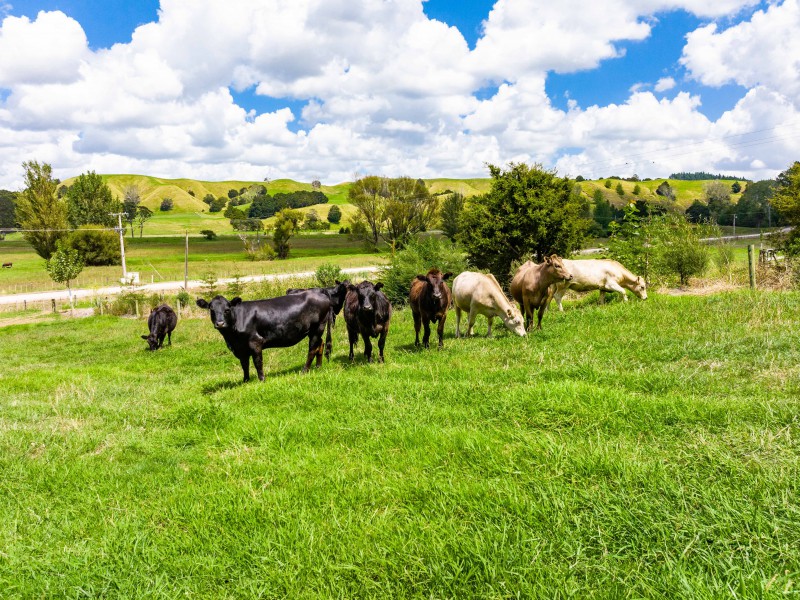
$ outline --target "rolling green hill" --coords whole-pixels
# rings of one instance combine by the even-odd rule
[[[592,198],[596,188],[600,190],[606,199],[616,206],[620,206],[637,198],[632,192],[637,184],[641,187],[638,197],[650,201],[664,200],[654,192],[662,182],[666,181],[674,191],[676,196],[675,204],[684,211],[696,200],[705,200],[704,187],[713,180],[704,180],[690,181],[670,179],[656,179],[645,181],[633,182],[615,179],[610,179],[612,188],[605,188],[605,179],[598,180],[587,180],[579,183],[583,194]],[[626,196],[621,197],[615,190],[617,183],[621,183]],[[716,180],[730,187],[737,179],[729,180]],[[735,204],[742,193],[735,194],[731,193],[731,199]]]

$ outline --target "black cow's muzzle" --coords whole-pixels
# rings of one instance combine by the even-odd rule
[[[213,325],[218,329],[224,328],[226,327],[226,323],[223,321],[218,321],[220,322],[217,322]]]

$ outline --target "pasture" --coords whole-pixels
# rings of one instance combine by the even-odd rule
[[[453,339],[454,313],[448,316],[444,350],[416,350],[410,309],[396,310],[387,342],[385,364],[365,365],[360,349],[354,366],[349,365],[344,322],[336,325],[333,360],[302,376],[305,346],[264,351],[265,382],[240,383],[241,369],[205,316],[180,320],[170,348],[146,352],[146,320],[100,317],[5,327],[0,335],[0,466],[0,586],[5,597],[97,597],[116,598],[237,597],[744,598],[781,598],[796,593],[800,571],[800,344],[800,293],[738,292],[702,297],[652,295],[646,302],[596,304],[596,293],[545,315],[544,331],[520,340],[498,327],[495,339]]]

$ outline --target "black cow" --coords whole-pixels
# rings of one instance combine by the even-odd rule
[[[368,281],[363,281],[356,286],[349,284],[344,306],[344,316],[347,326],[350,345],[349,360],[354,361],[354,346],[358,341],[359,334],[363,336],[367,361],[372,363],[372,348],[371,337],[378,337],[379,357],[380,362],[384,362],[384,347],[389,328],[391,315],[391,305],[385,294],[379,290],[383,287],[382,283],[373,284]]]
[[[221,296],[216,296],[210,303],[201,298],[196,301],[199,307],[209,309],[211,322],[224,338],[228,347],[240,361],[245,382],[249,380],[249,364],[251,356],[260,381],[264,381],[262,350],[266,348],[294,346],[308,336],[309,348],[303,372],[307,372],[315,355],[318,367],[322,361],[322,338],[331,308],[331,299],[321,293],[309,293],[284,296],[265,300],[243,301],[238,296],[229,301]]]
[[[325,294],[331,301],[330,323],[328,323],[325,344],[325,358],[330,359],[332,347],[331,332],[331,328],[335,326],[336,317],[340,312],[343,306],[350,282],[346,279],[343,283],[335,279],[335,286],[329,287],[303,288],[288,288],[286,294],[291,295],[312,292]]]
[[[141,338],[147,341],[149,345],[149,350],[154,351],[162,347],[164,338],[168,337],[168,344],[171,345],[171,334],[174,330],[177,324],[177,315],[170,306],[164,304],[158,306],[151,311],[148,320],[148,326],[150,332],[148,336],[142,335]]]

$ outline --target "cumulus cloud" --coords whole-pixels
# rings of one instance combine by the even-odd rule
[[[422,0],[265,0],[256,4],[250,0],[161,0],[158,21],[138,26],[128,42],[92,52],[80,23],[59,11],[0,20],[0,188],[20,185],[22,161],[34,158],[52,163],[59,178],[90,170],[215,179],[285,177],[334,183],[365,173],[420,176],[486,176],[486,162],[538,161],[572,174],[605,175],[605,169],[656,176],[668,170],[721,169],[726,163],[752,173],[783,169],[792,141],[769,147],[735,145],[736,136],[779,120],[796,118],[800,51],[790,33],[797,28],[797,0],[788,0],[741,20],[741,11],[757,4],[754,0],[605,0],[588,4],[580,0],[498,0],[487,15],[474,51],[456,28],[425,16]],[[624,43],[646,40],[659,13],[679,9],[707,18],[725,17],[739,22],[720,32],[713,23],[690,33],[681,62],[690,76],[709,86],[734,81],[750,89],[745,98],[714,123],[702,115],[702,95],[679,93],[670,101],[653,95],[678,86],[672,76],[633,87],[625,103],[581,108],[572,100],[565,111],[553,105],[545,88],[549,74],[588,70],[624,55]],[[293,100],[292,106],[258,114],[238,106],[231,90]],[[497,90],[486,99],[486,88]],[[703,154],[691,155],[702,144]]]

